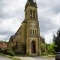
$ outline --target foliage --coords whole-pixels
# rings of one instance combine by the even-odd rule
[[[5,49],[3,53],[7,55],[14,56],[16,54],[10,49],[6,49],[6,51]]]
[[[46,52],[46,45],[47,44],[43,43],[41,45],[41,50],[42,54]]]
[[[45,56],[49,54],[47,52],[43,52],[42,55],[43,56]]]
[[[6,51],[6,54],[11,56],[15,56],[14,52],[12,51]]]
[[[55,52],[54,47],[55,47],[54,43],[50,43],[52,44],[48,44],[46,45],[47,53],[53,55],[51,54],[55,54]]]
[[[55,46],[54,48],[56,52],[60,52],[60,28],[57,32],[57,36],[54,35],[53,39]]]

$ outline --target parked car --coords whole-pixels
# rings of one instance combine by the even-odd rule
[[[57,52],[55,58],[55,60],[60,60],[60,52]]]

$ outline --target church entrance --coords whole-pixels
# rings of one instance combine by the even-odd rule
[[[35,41],[32,41],[32,47],[31,45],[32,48],[31,49],[33,54],[36,54],[36,45]]]

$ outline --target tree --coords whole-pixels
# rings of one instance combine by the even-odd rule
[[[54,43],[50,43],[52,44],[47,44],[46,47],[48,55],[49,54],[55,54],[54,45],[55,47]]]
[[[43,43],[41,45],[41,51],[42,53],[46,52],[46,45],[47,44]]]
[[[55,46],[54,48],[56,52],[60,52],[60,28],[57,32],[57,36],[54,35],[53,39]]]

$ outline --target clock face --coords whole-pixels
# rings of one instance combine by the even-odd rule
[[[36,27],[37,25],[37,24],[33,22],[31,23],[30,24],[31,27]]]
[[[32,26],[37,25],[34,23],[32,23]]]

